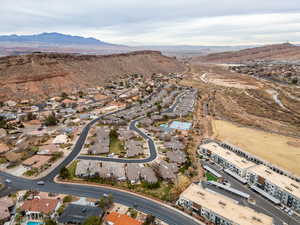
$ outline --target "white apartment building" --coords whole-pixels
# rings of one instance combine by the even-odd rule
[[[273,225],[273,219],[265,214],[259,213],[250,208],[240,205],[235,201],[224,196],[203,188],[202,186],[193,183],[181,194],[177,204],[191,211],[195,214],[199,216],[206,221],[218,225]]]
[[[224,171],[240,181],[244,183],[247,183],[246,175],[247,173],[247,169],[258,165],[244,158],[239,156],[233,152],[222,147],[216,143],[212,142],[201,145],[199,148],[198,153],[206,156],[222,167],[225,168]]]
[[[247,177],[248,183],[252,189],[257,190],[261,194],[267,197],[271,196],[279,200],[283,204],[299,212],[300,212],[300,184],[288,177],[275,172],[269,168],[264,165],[258,165],[249,169],[248,169],[246,177]]]

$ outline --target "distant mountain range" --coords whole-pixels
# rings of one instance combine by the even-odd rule
[[[50,45],[77,45],[98,46],[114,46],[114,44],[109,43],[101,41],[94,38],[85,38],[80,36],[76,36],[68,35],[54,32],[52,33],[44,33],[33,35],[4,35],[0,36],[0,43],[2,42],[17,43],[26,43],[30,44],[32,43]]]

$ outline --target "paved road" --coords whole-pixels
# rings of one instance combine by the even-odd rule
[[[147,140],[150,153],[150,156],[147,158],[140,159],[136,159],[116,158],[103,157],[93,156],[79,156],[78,159],[93,160],[106,161],[110,162],[129,163],[147,163],[152,161],[156,159],[157,155],[157,150],[154,142],[152,138],[146,134],[136,127],[136,122],[137,124],[138,120],[135,120],[131,122],[129,126],[129,129],[134,131],[136,132],[146,140]]]
[[[206,162],[205,164],[219,172],[223,177],[229,181],[232,187],[250,195],[250,199],[251,198],[255,199],[256,203],[255,206],[247,205],[249,207],[253,208],[258,211],[269,215],[276,219],[274,220],[288,223],[290,225],[299,225],[300,223],[300,222],[299,218],[290,217],[285,213],[268,200],[241,183],[234,178],[229,175],[221,170],[220,171],[220,167]]]
[[[131,121],[129,125],[129,129],[134,131],[144,138],[148,142],[148,146],[150,154],[149,158],[137,159],[116,158],[105,157],[93,156],[78,156],[78,159],[92,160],[103,161],[111,162],[128,163],[148,163],[156,159],[157,155],[157,151],[156,146],[152,138],[136,127],[136,125],[140,119],[144,118],[145,117],[141,117],[141,118]],[[183,93],[177,96],[174,102],[169,108],[162,112],[163,113],[167,113],[174,112],[174,111],[181,100],[181,98],[185,93],[184,91]]]
[[[54,177],[58,174],[60,170],[74,160],[79,154],[83,146],[91,127],[106,115],[103,115],[92,121],[85,126],[72,151],[61,163],[46,176],[37,180],[32,180],[14,176],[0,171],[0,177],[3,179],[10,179],[12,182],[3,189],[0,194],[2,196],[20,190],[28,190],[30,189],[48,192],[60,193],[92,198],[98,198],[104,194],[112,194],[114,198],[114,201],[131,207],[136,206],[138,210],[142,211],[142,212],[151,214],[171,225],[195,225],[202,224],[191,217],[178,211],[177,209],[164,206],[164,205],[150,199],[135,195],[131,193],[109,188],[110,187],[100,187],[70,184],[58,184],[53,181]],[[148,140],[150,152],[150,157],[144,160],[150,161],[156,158],[157,155],[155,146],[153,140],[150,138],[135,126],[137,121],[135,119],[130,125],[132,129]],[[45,185],[38,185],[36,182],[40,180],[45,181]],[[116,160],[111,158],[103,159],[104,160],[111,161]],[[176,103],[171,108],[166,111],[174,110]],[[112,114],[117,112],[105,114],[108,115]],[[122,111],[120,110],[116,112]]]
[[[9,188],[11,190],[30,189],[48,192],[67,194],[78,196],[98,199],[100,197],[105,193],[108,194],[112,194],[115,202],[126,205],[130,207],[137,207],[137,209],[146,213],[150,213],[154,215],[158,218],[167,223],[173,225],[198,225],[200,224],[193,219],[172,208],[166,207],[160,204],[155,201],[144,198],[130,193],[103,187],[97,187],[80,185],[72,184],[59,184],[52,181],[46,181],[46,185],[38,185],[33,181],[0,172],[0,176],[6,179],[8,178],[13,181]]]

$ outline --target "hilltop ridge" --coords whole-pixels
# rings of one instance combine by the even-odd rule
[[[193,59],[194,62],[199,61],[199,62],[220,63],[242,63],[251,61],[262,60],[296,60],[294,61],[300,60],[300,47],[289,43],[284,43],[282,44],[267,45],[261,47],[249,48],[238,51],[234,51],[218,53],[209,54],[205,56],[200,56]]]
[[[167,57],[156,51],[139,51],[130,53],[107,55],[83,55],[56,53],[37,53],[19,56],[9,56],[0,58],[0,100],[32,98],[41,99],[58,94],[62,92],[69,92],[83,88],[101,86],[108,81],[117,80],[120,76],[134,74],[140,74],[147,77],[155,73],[161,73],[166,74],[174,72],[179,72],[184,70],[183,65],[174,58]]]

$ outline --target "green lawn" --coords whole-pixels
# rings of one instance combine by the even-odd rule
[[[75,178],[75,174],[78,161],[76,160],[74,161],[73,161],[67,169],[69,170],[71,177],[71,179]]]
[[[116,130],[112,130],[110,133],[110,146],[109,144],[110,153],[115,153],[113,154],[120,155],[125,154],[124,144],[123,142],[119,140],[118,135],[115,131]]]
[[[206,172],[205,176],[207,177],[207,181],[216,181],[219,179],[217,177],[212,174],[208,172]]]

